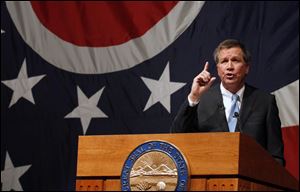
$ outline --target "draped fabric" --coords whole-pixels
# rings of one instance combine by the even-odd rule
[[[275,94],[279,107],[285,148],[286,168],[294,177],[299,178],[299,21],[299,3],[286,1],[282,2],[263,1],[257,2],[216,1],[210,2],[136,2],[52,1],[1,2],[1,178],[2,190],[75,190],[78,135],[137,134],[168,133],[172,122],[181,104],[187,97],[194,77],[202,70],[206,60],[210,63],[209,72],[217,76],[212,54],[218,43],[228,38],[234,38],[243,42],[249,49],[252,54],[252,61],[246,83]]]

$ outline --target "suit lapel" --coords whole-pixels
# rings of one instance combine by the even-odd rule
[[[216,98],[211,100],[208,100],[209,104],[209,106],[212,106],[211,109],[216,109],[215,107],[219,108],[218,109],[218,117],[219,121],[218,122],[218,126],[220,131],[229,131],[229,129],[226,117],[224,103],[223,105],[223,100],[220,88],[220,84],[219,86],[216,86],[212,87],[211,98]],[[240,123],[239,127],[245,127],[243,126],[252,112],[252,110],[253,104],[256,98],[257,97],[253,96],[254,92],[255,89],[250,86],[246,84],[245,85],[245,90],[244,94],[241,108],[240,113]]]
[[[242,128],[244,124],[248,118],[252,111],[253,102],[255,101],[255,97],[251,96],[253,94],[254,90],[254,89],[247,85],[245,85],[245,90],[244,94],[241,108],[240,113],[241,122],[241,126]]]
[[[223,100],[220,88],[220,85],[215,87],[213,95],[214,93],[216,100],[214,103],[218,105],[219,114],[218,114],[220,119],[222,120],[220,122],[219,120],[219,125],[220,131],[229,131],[229,129],[226,117],[224,103],[223,105]]]

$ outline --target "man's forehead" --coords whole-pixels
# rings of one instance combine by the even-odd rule
[[[219,56],[225,56],[223,57],[232,55],[235,56],[242,56],[243,54],[242,50],[240,49],[242,48],[237,47],[234,47],[230,48],[225,48],[220,50],[220,52]]]

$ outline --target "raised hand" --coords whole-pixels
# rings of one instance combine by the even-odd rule
[[[211,77],[211,76],[208,70],[209,66],[208,62],[206,62],[204,68],[193,80],[191,91],[188,97],[193,102],[197,102],[199,101],[202,94],[210,88],[214,81],[215,81],[216,77]]]

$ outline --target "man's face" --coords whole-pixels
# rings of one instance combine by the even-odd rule
[[[245,77],[248,73],[249,69],[249,65],[244,61],[243,54],[242,50],[238,47],[234,47],[232,48],[226,49],[222,49],[219,54],[218,59],[219,57],[219,63],[217,64],[217,68],[218,74],[222,82],[224,87],[228,90],[232,92],[236,92],[237,91],[243,86]]]

